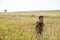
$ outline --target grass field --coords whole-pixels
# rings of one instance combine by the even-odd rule
[[[44,20],[45,26],[44,27],[43,36],[40,36],[41,39],[39,40],[60,40],[60,11],[48,11],[44,12],[46,11],[42,12],[44,11],[39,12],[41,11],[37,11],[35,12],[0,12],[0,40],[37,40],[36,37],[35,29],[35,25],[34,24],[38,21],[38,17],[39,15],[43,15],[44,16]]]

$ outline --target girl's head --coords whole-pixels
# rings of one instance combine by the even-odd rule
[[[39,16],[39,20],[40,22],[43,21],[44,17],[45,16]]]

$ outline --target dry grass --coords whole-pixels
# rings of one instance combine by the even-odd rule
[[[43,36],[40,36],[41,40],[60,40],[60,13],[59,15],[60,12],[32,12],[26,13],[22,12],[24,13],[17,12],[13,13],[14,12],[10,13],[0,13],[0,40],[38,40],[36,39],[35,26],[34,24],[37,20],[38,22],[38,17],[39,15],[43,15],[45,17],[44,20],[45,26],[44,27]]]

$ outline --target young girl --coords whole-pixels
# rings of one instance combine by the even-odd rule
[[[43,30],[44,22],[43,21],[44,17],[43,16],[39,16],[39,20],[36,24],[36,27],[35,27],[37,35],[42,35],[43,34]]]

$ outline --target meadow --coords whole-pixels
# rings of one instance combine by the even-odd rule
[[[29,12],[0,12],[0,40],[38,40],[36,37],[35,28],[35,24],[38,20],[38,16],[43,15],[44,17],[44,22],[45,26],[44,27],[43,36],[40,36],[40,40],[60,40],[60,11],[31,11]]]

